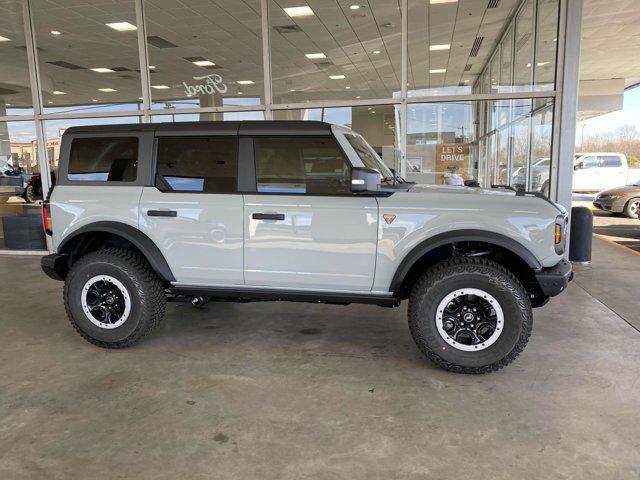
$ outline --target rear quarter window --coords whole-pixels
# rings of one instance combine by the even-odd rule
[[[101,137],[99,138],[77,138],[72,140],[68,168],[68,179],[72,181],[103,182],[135,182],[137,177],[138,157],[138,137]]]

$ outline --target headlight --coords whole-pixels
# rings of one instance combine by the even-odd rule
[[[566,232],[568,221],[568,216],[563,214],[557,216],[555,221],[554,236],[554,249],[557,254],[560,255],[564,254],[566,243]]]

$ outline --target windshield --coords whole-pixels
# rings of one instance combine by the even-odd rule
[[[634,186],[640,186],[640,180],[638,180],[633,183],[631,184]]]
[[[379,171],[384,178],[389,180],[393,179],[393,174],[380,158],[370,145],[360,136],[352,133],[345,133],[345,136],[350,144],[354,149],[363,163],[365,167]]]

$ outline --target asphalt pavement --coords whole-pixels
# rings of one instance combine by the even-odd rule
[[[594,214],[594,233],[604,236],[607,239],[634,250],[640,252],[640,220],[634,219],[630,219],[621,214],[614,214],[596,209],[592,204],[595,194],[574,194],[572,200],[574,206],[585,206],[591,209]]]

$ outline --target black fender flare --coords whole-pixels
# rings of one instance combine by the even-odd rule
[[[441,233],[427,239],[416,246],[405,256],[396,270],[388,291],[398,293],[407,274],[419,259],[431,251],[439,247],[450,243],[468,241],[489,243],[503,248],[510,251],[521,258],[536,272],[541,270],[542,266],[536,256],[524,246],[515,240],[504,235],[488,231],[467,229]]]
[[[168,282],[174,282],[175,278],[164,256],[158,247],[148,236],[138,229],[125,223],[108,221],[99,221],[84,226],[74,231],[65,238],[58,247],[58,252],[63,253],[65,245],[80,235],[93,232],[102,232],[109,233],[120,236],[133,244],[143,255],[161,279]]]

